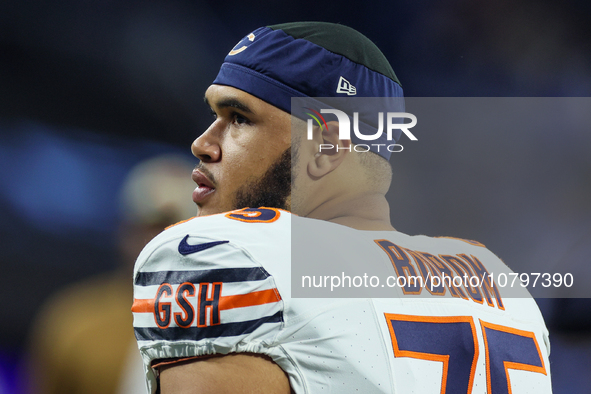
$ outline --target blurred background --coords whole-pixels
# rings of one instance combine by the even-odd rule
[[[382,49],[402,82],[407,97],[590,97],[591,89],[591,2],[581,0],[528,0],[484,2],[464,0],[413,0],[336,3],[322,0],[290,2],[186,1],[180,0],[62,1],[0,1],[0,295],[3,319],[0,325],[0,394],[47,393],[142,393],[143,385],[127,341],[114,339],[127,336],[128,312],[132,298],[120,284],[131,278],[132,255],[156,232],[175,221],[192,216],[190,172],[195,163],[188,146],[211,123],[203,98],[204,91],[214,78],[226,53],[244,36],[259,26],[303,19],[344,23],[364,33]],[[480,240],[512,267],[545,267],[575,266],[579,280],[591,280],[591,132],[560,127],[550,130],[525,129],[511,140],[511,150],[489,135],[440,135],[436,142],[413,146],[405,156],[394,155],[393,225],[408,234],[446,235]],[[555,393],[591,393],[591,306],[588,299],[546,299],[538,300],[551,332]],[[98,336],[118,350],[91,357],[101,350],[85,344],[98,342]],[[120,303],[126,312],[117,318],[114,304]],[[187,200],[178,201],[170,196],[184,195],[188,187]],[[48,370],[47,365],[63,366],[62,371]],[[179,179],[162,188],[163,179]]]

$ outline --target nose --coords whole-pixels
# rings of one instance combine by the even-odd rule
[[[218,162],[221,158],[221,148],[219,142],[215,136],[213,130],[213,123],[205,132],[192,143],[191,148],[192,154],[196,157],[202,161],[207,163],[212,162]]]

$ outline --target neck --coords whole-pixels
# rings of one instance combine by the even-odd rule
[[[337,198],[325,202],[314,209],[305,216],[308,217],[332,222],[360,230],[379,231],[395,231],[394,227],[390,224],[390,214],[389,205],[384,195],[378,194],[364,195],[355,197]]]

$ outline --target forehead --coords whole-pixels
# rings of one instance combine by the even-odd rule
[[[250,112],[256,115],[262,115],[266,113],[273,114],[278,114],[280,113],[289,116],[289,114],[270,104],[248,93],[234,87],[223,85],[214,85],[209,86],[204,97],[207,104],[213,108],[232,107],[242,110],[246,112]]]

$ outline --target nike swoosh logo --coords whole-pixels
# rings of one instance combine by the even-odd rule
[[[203,243],[195,245],[191,245],[186,242],[189,237],[189,235],[186,235],[179,244],[178,248],[179,254],[186,255],[194,253],[203,251],[221,244],[229,243],[229,241],[218,241]]]

